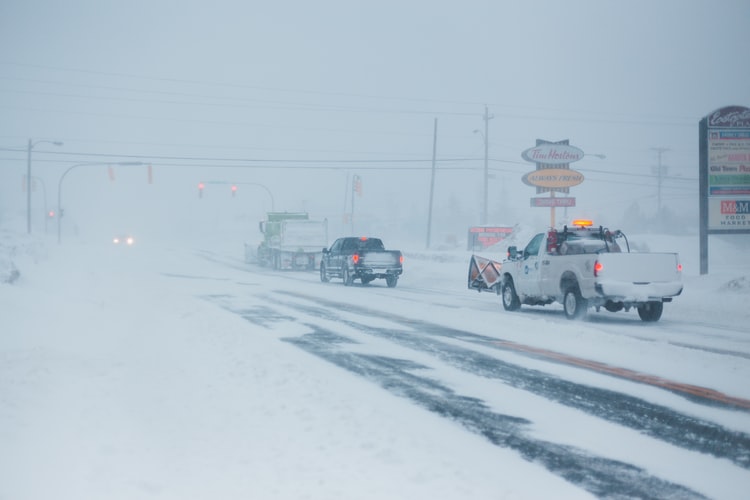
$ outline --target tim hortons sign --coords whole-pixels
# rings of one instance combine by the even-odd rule
[[[568,164],[583,159],[585,153],[579,148],[565,144],[544,143],[525,150],[522,154],[522,158],[527,161],[539,164],[555,165],[562,164]]]
[[[566,188],[583,183],[584,178],[583,174],[574,170],[561,168],[555,168],[553,169],[547,169],[535,170],[526,174],[521,178],[526,185],[544,188]]]

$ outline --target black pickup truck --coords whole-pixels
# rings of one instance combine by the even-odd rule
[[[355,279],[360,279],[363,284],[367,284],[377,278],[385,278],[388,287],[395,287],[403,270],[403,256],[400,250],[386,250],[381,239],[365,237],[344,237],[338,239],[328,248],[324,248],[320,268],[320,278],[322,282],[329,282],[331,277],[341,278],[346,286],[351,285]]]

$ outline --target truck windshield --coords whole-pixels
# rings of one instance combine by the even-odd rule
[[[529,242],[524,250],[524,257],[533,256],[538,255],[541,244],[544,237],[544,234],[541,233],[534,236],[530,242]]]

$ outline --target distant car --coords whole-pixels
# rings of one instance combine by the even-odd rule
[[[135,241],[134,237],[129,235],[118,235],[113,238],[113,243],[116,245],[121,245],[130,246],[134,245]]]

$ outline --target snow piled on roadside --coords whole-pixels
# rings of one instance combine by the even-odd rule
[[[590,498],[589,494],[548,471],[449,422],[333,366],[324,363],[278,338],[306,333],[305,321],[280,321],[276,326],[256,324],[216,307],[224,296],[237,298],[250,312],[267,306],[268,275],[240,272],[241,244],[207,239],[196,247],[172,242],[167,249],[145,243],[125,248],[105,242],[95,245],[72,241],[59,245],[51,238],[19,232],[4,239],[3,250],[21,272],[16,283],[0,285],[0,331],[5,322],[0,368],[2,385],[0,469],[12,471],[0,485],[1,498],[227,498],[422,498]],[[671,304],[668,313],[684,321],[748,324],[747,289],[719,291],[730,282],[747,283],[750,267],[743,263],[744,250],[732,240],[711,240],[711,275],[698,276],[697,237],[645,237],[654,251],[680,251],[686,271],[684,293]],[[470,252],[463,248],[409,251],[419,246],[386,242],[407,254],[404,286],[436,291],[441,297],[416,314],[450,327],[466,318],[438,313],[447,303],[488,299],[488,310],[472,309],[478,316],[470,328],[479,332],[498,317],[508,322],[510,335],[517,317],[501,314],[497,296],[481,296],[465,288]],[[745,478],[745,471],[717,463],[711,473],[691,478],[690,485],[714,498],[734,498],[729,492]],[[554,406],[541,413],[534,432],[539,436],[565,435],[555,425],[568,410]],[[732,372],[721,385],[736,395],[747,370],[727,365],[717,376]],[[516,398],[509,389],[507,404],[529,414],[541,410],[533,395]],[[325,293],[357,304],[360,289],[331,285]],[[590,326],[584,323],[565,326],[567,339],[584,338]],[[691,369],[694,363],[667,359],[665,375]],[[679,477],[668,465],[656,464],[660,455],[644,460],[654,469]],[[627,339],[607,347],[607,360],[620,355]],[[640,453],[627,447],[610,453],[620,458]],[[643,372],[643,355],[629,366]],[[321,289],[316,275],[309,274],[315,291]],[[378,290],[374,288],[360,300],[369,301]],[[501,260],[504,248],[487,256]],[[217,254],[205,246],[224,246]],[[522,333],[532,343],[533,332]]]

